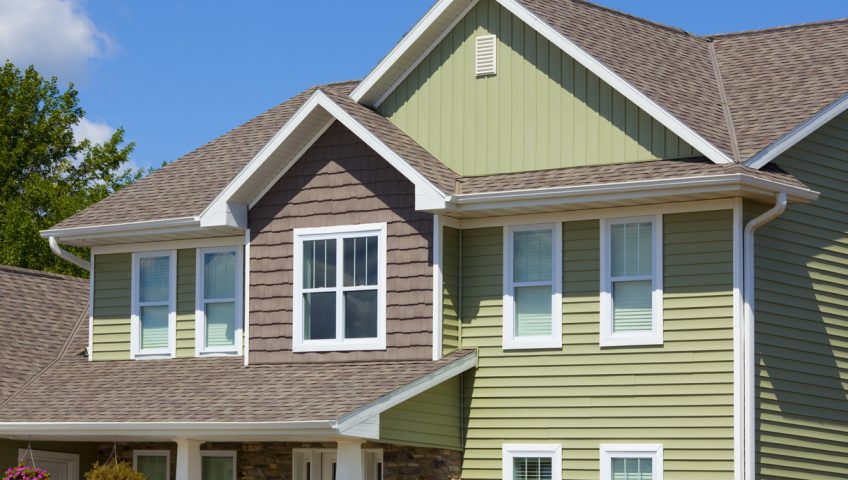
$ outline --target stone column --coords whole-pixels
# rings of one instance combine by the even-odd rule
[[[175,439],[177,446],[176,473],[176,480],[201,480],[201,468],[202,468],[200,451],[199,446],[205,442],[189,439]]]
[[[361,447],[364,442],[358,439],[339,439],[337,442],[337,475],[336,480],[363,480],[363,452]]]

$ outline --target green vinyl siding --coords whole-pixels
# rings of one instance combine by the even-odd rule
[[[459,246],[461,230],[443,226],[442,272],[443,276],[443,317],[442,348],[443,354],[447,354],[457,349],[459,342],[460,328],[458,311],[460,294],[459,287],[460,264],[459,259],[460,251]]]
[[[125,360],[130,358],[130,338],[132,254],[127,253],[95,255],[93,335],[92,360]],[[183,249],[177,251],[177,357],[193,357],[195,353],[195,332],[194,328],[195,308],[195,275],[196,255],[194,249]]]
[[[664,216],[664,346],[599,348],[600,245],[598,220],[563,223],[563,348],[554,350],[502,351],[502,228],[468,229],[462,232],[462,347],[479,349],[479,369],[465,380],[464,395],[469,409],[462,479],[500,478],[502,443],[561,443],[563,447],[563,479],[597,479],[600,443],[663,443],[665,450],[665,479],[730,479],[733,475],[732,211],[726,210]]]
[[[192,249],[180,249],[177,254],[176,327],[176,357],[181,358],[195,356],[195,312],[196,302],[195,293],[196,271],[196,251]]]
[[[457,450],[462,449],[461,438],[460,376],[456,376],[388,410],[380,415],[380,441],[396,444]]]
[[[843,113],[778,158],[775,163],[821,194],[819,200],[807,205],[791,204],[783,215],[759,230],[756,235],[756,287],[755,308],[758,370],[757,399],[758,478],[779,479],[825,479],[848,478],[848,328],[848,170],[848,113]],[[760,211],[768,206],[746,206],[748,211]]]
[[[697,154],[690,146],[558,48],[493,0],[481,0],[386,99],[378,110],[440,160],[462,175],[476,175],[686,157]],[[477,79],[474,73],[475,37],[489,34],[497,35],[497,75]]]
[[[125,360],[130,358],[130,350],[131,282],[131,263],[132,255],[128,253],[94,255],[94,297],[92,343],[92,360]]]

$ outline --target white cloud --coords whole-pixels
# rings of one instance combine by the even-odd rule
[[[84,139],[88,139],[94,144],[102,143],[111,138],[116,129],[106,123],[102,122],[91,121],[86,118],[82,118],[78,124],[73,126],[74,139],[78,142]]]
[[[90,60],[109,54],[113,49],[113,43],[109,36],[101,32],[76,0],[0,0],[0,61],[10,60],[22,69],[33,64],[42,74],[59,76],[62,81],[78,81],[84,77]]]

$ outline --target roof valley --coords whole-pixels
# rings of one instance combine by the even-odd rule
[[[735,128],[724,84],[721,73],[720,64],[716,53],[714,41],[708,39],[708,49],[715,76],[717,86],[727,129],[728,129],[731,152],[736,163],[741,163],[741,156]]]

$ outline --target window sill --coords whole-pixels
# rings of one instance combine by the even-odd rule
[[[304,342],[300,344],[293,345],[293,353],[322,352],[328,352],[369,351],[386,350],[386,345],[385,340],[369,339],[368,341],[348,342]]]
[[[600,347],[614,347],[637,346],[662,346],[664,342],[662,334],[656,334],[652,333],[647,335],[616,335],[600,338]]]
[[[541,350],[562,349],[563,344],[561,338],[547,337],[524,337],[526,338],[512,339],[503,339],[503,350]]]
[[[232,350],[228,350],[214,351],[216,350],[208,351],[202,351],[198,352],[197,357],[223,357],[240,356],[239,352],[234,349]]]
[[[172,358],[171,352],[168,351],[164,352],[138,352],[133,355],[133,360],[155,360],[168,359]]]

